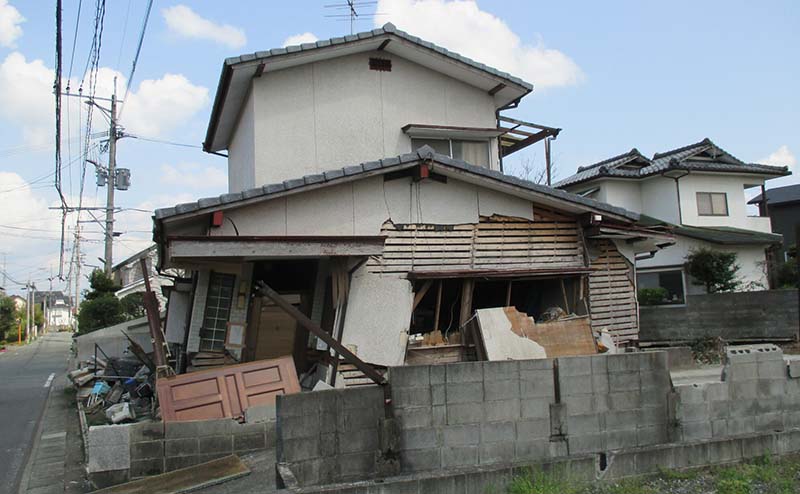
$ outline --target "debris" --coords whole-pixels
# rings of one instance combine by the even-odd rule
[[[314,386],[312,390],[315,391],[334,389],[333,387],[323,381],[318,381]]]
[[[506,313],[505,308],[490,308],[477,310],[477,318],[479,330],[482,336],[487,360],[517,360],[547,358],[547,353],[541,345],[530,339],[515,333],[512,328],[512,323]],[[530,323],[534,324],[531,318]]]
[[[602,330],[597,338],[598,344],[598,348],[600,353],[613,354],[617,354],[617,349],[612,337],[606,330]]]
[[[557,320],[541,323],[534,323],[532,318],[523,313],[518,312],[514,307],[505,307],[504,310],[512,325],[512,331],[538,343],[544,348],[549,358],[568,356],[591,355],[597,353],[597,346],[590,327],[588,316],[577,316],[563,317]]]
[[[113,405],[105,410],[105,415],[112,423],[117,424],[128,420],[132,420],[136,418],[136,415],[129,403],[119,403],[114,405]]]
[[[558,320],[562,318],[566,317],[566,312],[560,307],[557,306],[549,308],[542,313],[539,320],[540,323],[554,321]]]

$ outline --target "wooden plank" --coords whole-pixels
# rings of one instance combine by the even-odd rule
[[[423,285],[420,290],[416,294],[413,302],[412,309],[412,313],[416,308],[428,291],[433,283],[432,280],[427,280]]]
[[[472,316],[472,303],[474,288],[474,280],[470,279],[464,279],[462,282],[461,303],[459,323],[459,327],[462,327]]]

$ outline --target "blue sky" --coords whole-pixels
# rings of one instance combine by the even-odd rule
[[[636,148],[647,155],[708,138],[743,160],[795,165],[800,148],[798,79],[800,3],[791,1],[554,2],[506,1],[453,2],[442,0],[380,0],[378,24],[390,21],[407,31],[527,79],[537,87],[510,116],[565,129],[553,146],[558,178],[569,175],[578,167]],[[282,45],[291,36],[326,38],[348,33],[350,24],[327,19],[329,1],[155,1],[130,96],[122,115],[122,125],[139,136],[197,145],[202,142],[223,58]],[[0,199],[7,213],[0,220],[0,252],[6,252],[9,275],[20,282],[30,276],[42,285],[52,269],[58,272],[60,214],[47,208],[59,203],[49,175],[53,169],[53,100],[50,91],[54,61],[54,1],[0,0]],[[119,145],[119,165],[132,169],[132,189],[117,194],[119,206],[146,210],[225,191],[225,160],[191,148],[124,138]],[[108,0],[101,54],[99,93],[109,93],[114,70],[121,80],[128,76],[146,4],[145,0]],[[150,214],[138,211],[124,211],[116,230],[125,232],[114,245],[116,261],[147,245]],[[64,163],[76,162],[64,170],[63,183],[71,203],[77,200],[80,166],[80,147],[77,134],[78,104],[73,98],[68,105],[72,141],[65,142]],[[91,43],[94,1],[84,0],[75,48],[73,79],[81,78]],[[69,71],[78,1],[64,0],[64,74]],[[87,223],[86,264],[96,264],[101,251],[99,227]],[[84,202],[100,203],[106,189],[94,187],[93,170],[88,170]],[[516,157],[543,162],[539,146]],[[373,28],[373,21],[359,22],[356,31]],[[98,115],[93,132],[105,130]],[[70,229],[76,218],[67,218]]]

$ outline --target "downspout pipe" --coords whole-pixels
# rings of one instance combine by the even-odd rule
[[[678,216],[678,224],[683,226],[682,215],[681,198],[679,184],[679,179],[685,177],[691,173],[687,170],[682,170],[685,172],[681,175],[677,176],[670,176],[666,175],[666,171],[661,173],[661,176],[668,178],[672,178],[675,182],[677,198]],[[678,169],[678,161],[673,158],[670,162],[668,171]]]

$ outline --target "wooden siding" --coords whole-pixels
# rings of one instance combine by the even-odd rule
[[[383,255],[371,257],[368,266],[371,272],[387,274],[406,274],[410,272],[441,271],[553,269],[585,267],[584,249],[579,226],[574,218],[547,211],[534,209],[534,221],[501,216],[481,217],[478,224],[441,225],[423,224],[395,224],[388,220],[383,226],[381,232],[386,238]]]
[[[638,341],[638,315],[633,268],[629,262],[617,249],[613,242],[606,240],[590,241],[589,248],[590,254],[589,297],[591,328],[596,331],[606,329],[611,335],[617,344]]]

